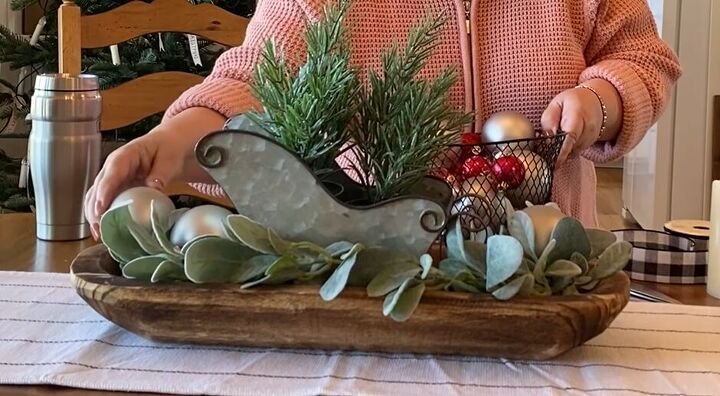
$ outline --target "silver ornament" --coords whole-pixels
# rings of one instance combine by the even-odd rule
[[[201,205],[193,208],[184,213],[177,221],[170,232],[170,240],[173,245],[180,247],[184,246],[188,241],[201,236],[217,236],[225,238],[229,238],[224,224],[226,218],[233,213],[223,207],[212,205]]]
[[[525,176],[523,181],[516,189],[508,189],[505,196],[510,200],[514,207],[524,207],[526,201],[536,204],[542,204],[548,199],[552,186],[552,173],[547,163],[542,156],[529,150],[520,150],[511,154],[516,157],[523,163],[525,170]],[[497,152],[494,157],[498,158],[504,155],[502,152]]]
[[[129,204],[129,210],[133,221],[140,225],[149,229],[151,228],[151,202],[155,200],[155,206],[160,218],[166,218],[175,208],[174,204],[165,194],[158,190],[148,187],[135,187],[124,191],[117,196],[110,206],[110,209],[112,209]]]
[[[539,257],[549,242],[555,227],[562,218],[567,217],[562,212],[552,205],[534,205],[521,210],[529,216],[533,224],[534,232],[535,252]]]
[[[528,119],[522,114],[514,112],[504,112],[495,114],[488,119],[483,126],[482,135],[483,143],[498,143],[510,140],[525,139],[535,138],[535,132],[532,125]],[[513,152],[520,149],[532,148],[530,142],[526,143],[497,145],[490,150],[493,152],[500,150]]]
[[[495,209],[494,207],[497,200],[496,193],[489,179],[484,176],[478,176],[464,181],[460,191],[450,210],[451,215],[459,215],[462,226],[467,230],[477,231],[488,227],[492,227]]]

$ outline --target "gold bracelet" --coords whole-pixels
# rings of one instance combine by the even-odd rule
[[[579,85],[575,88],[581,88],[586,89],[593,93],[597,98],[600,104],[603,116],[603,118],[599,133],[598,134],[598,139],[602,137],[605,133],[608,116],[607,109],[604,101],[597,91],[593,88],[589,86],[585,85]]]

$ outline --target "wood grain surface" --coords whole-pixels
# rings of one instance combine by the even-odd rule
[[[186,90],[202,82],[203,77],[194,74],[183,72],[160,72],[147,75],[131,80],[113,88],[102,91],[102,113],[100,130],[109,131],[129,125],[155,114],[162,113]]]
[[[159,32],[170,32],[191,33],[230,47],[239,46],[244,40],[249,19],[244,17],[233,14],[217,6],[208,3],[193,5],[186,0],[155,0],[149,3],[138,1],[133,1],[103,13],[83,16],[81,28],[82,34],[81,44],[83,48],[99,48],[123,42],[145,34]]]
[[[63,0],[63,4],[59,7],[58,14],[58,51],[59,73],[65,73],[75,75],[80,74],[81,70],[81,34],[80,30],[81,10],[75,3],[71,1]]]
[[[489,296],[437,291],[427,292],[409,321],[399,323],[381,315],[382,300],[368,298],[364,289],[349,289],[333,302],[321,301],[317,285],[290,285],[243,290],[237,285],[151,284],[118,276],[119,268],[102,245],[82,251],[71,267],[71,281],[82,298],[102,315],[118,325],[146,338],[158,341],[266,347],[474,355],[537,360],[553,358],[583,343],[604,331],[629,300],[629,281],[624,272],[603,281],[591,295],[517,298],[507,302],[498,301]]]

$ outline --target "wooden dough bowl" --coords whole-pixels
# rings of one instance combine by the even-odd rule
[[[243,290],[237,285],[155,284],[123,278],[104,246],[99,245],[83,251],[71,265],[71,280],[79,295],[100,314],[115,324],[152,341],[302,349],[317,349],[471,355],[540,360],[553,358],[581,344],[603,332],[629,301],[629,280],[623,272],[601,282],[593,293],[579,296],[519,297],[507,302],[496,301],[491,296],[439,291],[426,292],[414,314],[408,321],[400,323],[382,315],[382,299],[367,297],[363,289],[347,289],[335,301],[325,302],[319,297],[317,286],[291,285]]]

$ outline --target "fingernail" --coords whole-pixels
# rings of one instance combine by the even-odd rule
[[[164,187],[164,183],[158,178],[151,178],[153,179],[148,179],[146,182],[146,184],[150,187],[158,189],[162,189]]]

